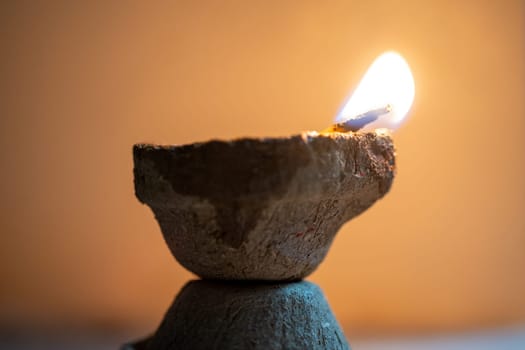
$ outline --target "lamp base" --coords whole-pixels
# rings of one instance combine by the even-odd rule
[[[228,349],[251,349],[255,350],[278,349],[319,349],[332,349],[351,350],[339,325],[328,305],[320,288],[313,283],[302,281],[288,283],[238,282],[195,280],[185,285],[172,304],[154,335],[146,340],[124,346],[122,350],[135,350]]]

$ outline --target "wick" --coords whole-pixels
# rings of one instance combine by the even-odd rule
[[[361,129],[368,124],[376,121],[379,117],[388,113],[392,110],[390,103],[384,107],[376,109],[371,110],[351,118],[341,123],[337,123],[326,129],[322,132],[353,132],[357,131]]]

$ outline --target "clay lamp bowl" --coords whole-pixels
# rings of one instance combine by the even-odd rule
[[[301,279],[314,271],[324,258],[336,233],[345,222],[360,214],[388,192],[394,178],[395,162],[394,148],[390,136],[382,130],[364,133],[358,132],[320,134],[313,132],[279,138],[246,138],[229,141],[212,141],[179,146],[163,146],[148,144],[138,144],[133,147],[135,187],[138,199],[151,208],[159,224],[165,240],[175,258],[186,268],[202,278],[228,280],[265,280],[280,281]]]

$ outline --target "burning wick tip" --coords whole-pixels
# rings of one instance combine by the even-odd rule
[[[351,118],[343,122],[334,124],[328,128],[322,131],[323,133],[330,132],[353,132],[357,131],[361,129],[368,124],[376,121],[379,117],[388,113],[392,110],[390,103],[384,107],[372,110],[369,111]]]

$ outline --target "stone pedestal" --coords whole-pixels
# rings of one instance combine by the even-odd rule
[[[182,349],[209,350],[218,349],[251,350],[302,350],[306,349],[321,350],[348,350],[349,346],[319,287],[309,282],[272,283],[220,282],[196,280],[188,283],[181,291],[172,304],[155,334],[144,341],[127,346],[131,350],[178,350]]]

